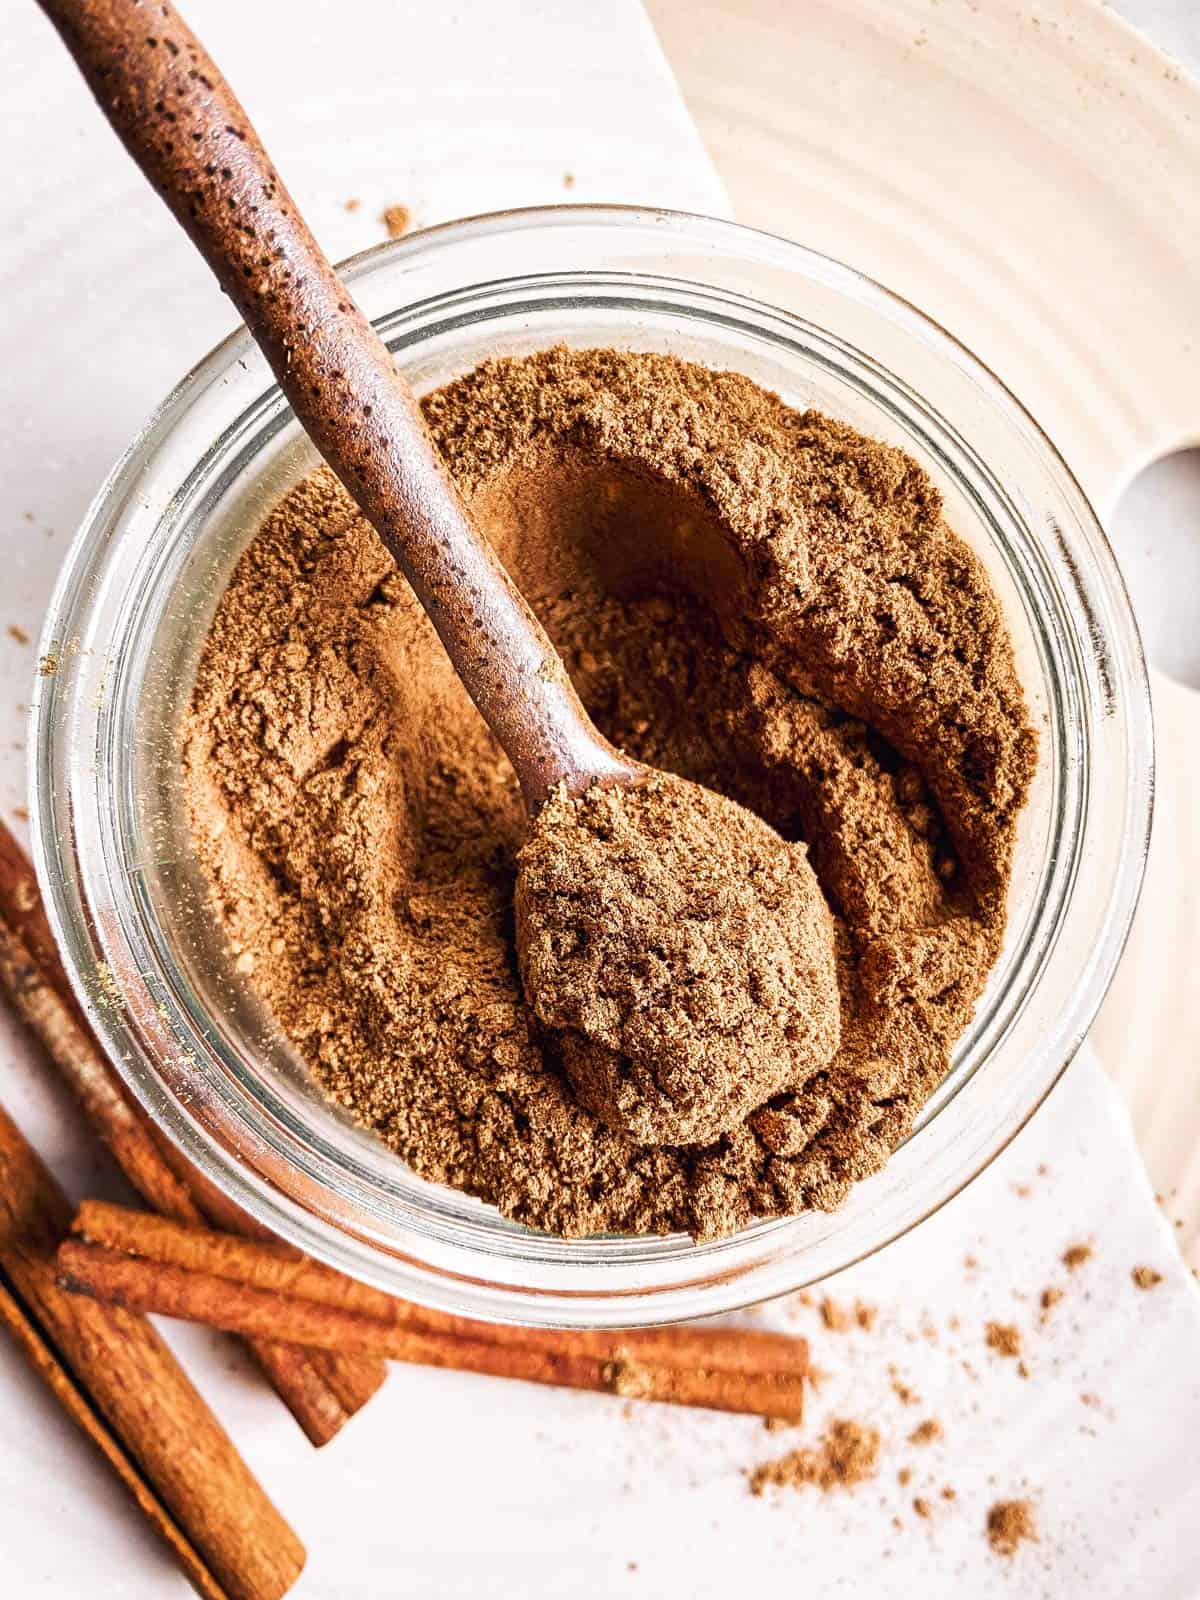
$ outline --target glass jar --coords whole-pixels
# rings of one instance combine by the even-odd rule
[[[1031,708],[1042,730],[1040,769],[1020,828],[1006,944],[946,1079],[884,1171],[858,1186],[839,1211],[768,1222],[703,1245],[681,1236],[554,1239],[509,1222],[481,1201],[425,1182],[324,1098],[295,1054],[274,1033],[214,928],[180,803],[176,729],[208,624],[232,567],[265,511],[316,458],[248,335],[233,335],[181,382],[114,470],[77,535],[55,594],[43,647],[59,663],[36,692],[33,789],[36,855],[52,921],[83,1003],[134,1095],[202,1173],[269,1228],[327,1263],[417,1302],[495,1320],[594,1327],[659,1322],[729,1309],[810,1283],[877,1249],[921,1221],[985,1167],[1037,1109],[1080,1044],[1108,985],[1128,928],[1143,871],[1151,806],[1152,740],[1147,684],[1135,625],[1113,557],[1079,486],[1030,416],[967,351],[915,310],[854,271],[788,242],[707,218],[614,208],[564,207],[464,220],[359,255],[344,275],[419,393],[440,385],[487,357],[527,353],[555,343],[654,350],[742,372],[798,407],[814,406],[909,451],[943,489],[949,522],[985,560],[1005,607]]]

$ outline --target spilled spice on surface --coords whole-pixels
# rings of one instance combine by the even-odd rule
[[[989,1544],[993,1552],[1006,1558],[1013,1558],[1022,1543],[1037,1540],[1038,1536],[1033,1506],[1028,1499],[995,1502],[986,1514],[986,1532]]]
[[[942,1423],[936,1418],[929,1418],[922,1421],[908,1436],[910,1443],[921,1446],[928,1445],[940,1440],[944,1437],[944,1429]]]
[[[817,1448],[799,1448],[778,1459],[756,1466],[750,1474],[750,1490],[760,1497],[768,1487],[795,1488],[813,1486],[825,1492],[853,1488],[876,1475],[880,1444],[879,1429],[853,1420],[839,1419],[830,1423]]]
[[[889,1379],[893,1393],[903,1406],[912,1406],[918,1404],[920,1400],[920,1396],[914,1388],[899,1376],[894,1368],[889,1368]]]
[[[829,1297],[824,1297],[820,1303],[819,1310],[823,1326],[830,1331],[841,1332],[848,1331],[851,1325],[851,1317],[849,1312],[837,1302]]]
[[[1090,1243],[1081,1242],[1068,1247],[1061,1257],[1063,1265],[1070,1271],[1076,1271],[1090,1260],[1094,1252],[1093,1247]]]
[[[411,212],[409,208],[403,205],[395,204],[386,208],[381,215],[380,219],[384,224],[389,238],[395,239],[403,236],[409,229],[411,225]]]
[[[1132,1280],[1136,1287],[1142,1290],[1151,1290],[1163,1281],[1163,1275],[1154,1268],[1143,1265],[1132,1268],[1131,1276]]]
[[[1016,1358],[1020,1356],[1022,1351],[1022,1336],[1019,1328],[1014,1325],[991,1321],[986,1324],[985,1337],[987,1347],[1003,1357]]]
[[[529,1006],[518,971],[512,892],[527,825],[513,775],[451,669],[433,630],[374,533],[326,469],[292,488],[248,545],[216,610],[182,731],[185,792],[193,838],[220,925],[256,999],[329,1095],[425,1178],[476,1194],[516,1220],[562,1234],[687,1231],[710,1238],[763,1218],[837,1207],[857,1180],[879,1171],[943,1076],[1001,943],[1016,824],[1037,752],[1000,608],[981,563],[944,522],[937,490],[910,457],[815,412],[798,412],[744,378],[656,355],[559,349],[480,367],[423,402],[436,440],[465,498],[544,624],[600,730],[637,759],[727,796],[806,852],[832,919],[841,1044],[822,1066],[801,1065],[715,1139],[643,1144],[580,1100],[561,1035]]]

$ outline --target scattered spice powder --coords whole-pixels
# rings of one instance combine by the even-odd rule
[[[1022,1348],[1022,1337],[1019,1329],[1014,1325],[991,1321],[986,1324],[986,1345],[993,1351],[1006,1358],[1016,1358],[1020,1356]]]
[[[27,807],[21,803],[13,807],[13,816],[21,821],[29,822],[29,812]]]
[[[1069,1247],[1062,1255],[1062,1263],[1068,1270],[1073,1272],[1090,1260],[1093,1254],[1093,1246],[1089,1243],[1078,1243]]]
[[[906,1487],[910,1482],[913,1474],[911,1467],[902,1467],[897,1474],[897,1481],[901,1487]]]
[[[1032,1504],[1027,1499],[996,1502],[988,1511],[986,1521],[987,1538],[993,1552],[1007,1558],[1013,1558],[1022,1542],[1036,1541],[1038,1537]]]
[[[1162,1274],[1153,1268],[1145,1265],[1132,1268],[1131,1278],[1135,1286],[1142,1290],[1150,1290],[1157,1286],[1162,1280]]]
[[[795,1488],[814,1486],[825,1492],[841,1489],[851,1489],[876,1475],[881,1435],[876,1428],[851,1420],[842,1419],[831,1422],[817,1449],[800,1448],[777,1460],[759,1465],[750,1474],[751,1493],[761,1496],[767,1487],[784,1487]]]
[[[409,229],[411,222],[411,213],[409,208],[403,205],[391,205],[384,210],[380,217],[390,238],[395,239],[404,235]]]
[[[1042,1291],[1040,1298],[1040,1305],[1044,1313],[1048,1312],[1062,1300],[1064,1293],[1062,1289],[1056,1286],[1049,1286]]]
[[[576,182],[575,175],[571,172],[566,172],[563,176],[563,187],[568,190],[573,188]]]
[[[28,645],[30,641],[29,635],[24,628],[17,624],[13,623],[8,625],[7,632],[10,638],[20,645]]]
[[[836,1332],[845,1332],[851,1327],[851,1316],[844,1308],[831,1298],[825,1296],[820,1303],[820,1312],[822,1323],[826,1329]]]
[[[389,1143],[420,1176],[481,1196],[512,1218],[568,1237],[600,1232],[726,1234],[760,1218],[837,1207],[855,1182],[881,1168],[941,1079],[1000,946],[1016,825],[1037,752],[1000,607],[981,563],[944,522],[938,492],[912,458],[815,412],[797,412],[745,378],[646,353],[560,350],[485,364],[422,402],[438,446],[475,515],[545,625],[600,730],[635,757],[728,796],[807,849],[835,924],[842,1045],[827,1066],[784,1087],[714,1144],[641,1145],[579,1101],[559,1037],[532,1013],[518,976],[511,903],[526,818],[514,777],[381,543],[327,469],[294,487],[249,543],[216,610],[182,731],[185,791],[196,848],[227,943],[249,957],[255,991],[330,1096]]]
[[[877,1307],[861,1301],[856,1301],[854,1314],[857,1325],[863,1331],[871,1331],[874,1327],[878,1314]]]
[[[357,212],[360,208],[361,204],[361,200],[357,198],[350,198],[344,202],[344,209],[349,213]]]
[[[932,1508],[929,1501],[926,1498],[918,1496],[913,1499],[912,1506],[915,1513],[920,1517],[927,1520],[931,1518],[932,1514]]]
[[[944,1437],[944,1429],[942,1423],[937,1418],[928,1418],[921,1422],[909,1435],[909,1442],[915,1445],[927,1445],[940,1440]]]
[[[912,1406],[919,1403],[920,1397],[916,1390],[903,1380],[899,1376],[894,1368],[889,1368],[889,1376],[893,1393],[903,1406]]]
[[[957,1498],[957,1492],[955,1488],[949,1485],[942,1487],[941,1494],[943,1499],[947,1501],[955,1501]]]

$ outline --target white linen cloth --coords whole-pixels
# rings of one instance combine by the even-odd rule
[[[1080,1059],[1031,1126],[973,1187],[906,1240],[827,1287],[837,1301],[879,1306],[872,1331],[827,1332],[815,1307],[778,1303],[756,1319],[812,1334],[815,1362],[828,1373],[804,1430],[768,1435],[755,1423],[398,1366],[362,1416],[316,1453],[229,1340],[170,1324],[166,1333],[311,1552],[296,1595],[327,1600],[405,1596],[581,1597],[836,1594],[1182,1596],[1200,1593],[1200,1535],[1192,1503],[1200,1471],[1200,1302],[1148,1187],[1123,1108],[1092,1058]],[[631,1],[468,0],[449,8],[377,0],[294,0],[286,7],[191,0],[187,12],[233,80],[324,245],[336,259],[382,239],[385,206],[407,204],[419,226],[478,211],[559,200],[618,200],[721,213],[726,202],[640,8]],[[10,179],[0,194],[0,498],[8,543],[0,648],[0,804],[7,819],[25,800],[24,714],[38,628],[70,534],[107,469],[155,402],[231,325],[226,302],[101,122],[49,28],[28,3],[6,18],[6,77],[0,120]],[[90,1449],[0,1339],[0,1593],[135,1599],[189,1591]],[[0,1015],[0,1096],[73,1194],[123,1191],[71,1104],[5,1012]],[[834,1415],[877,1424],[885,1437],[878,1480],[842,1496],[787,1491],[753,1499],[742,1470],[815,1438]],[[1032,1497],[1042,1537],[1006,1564],[987,1548],[983,1516],[996,1498]],[[1029,1377],[983,1345],[989,1318],[1021,1327]],[[904,1442],[924,1417],[939,1418],[946,1437],[926,1448]],[[1089,1240],[1095,1255],[1073,1274],[1060,1264],[1064,1249]],[[1165,1275],[1153,1291],[1135,1289],[1129,1272],[1144,1264]],[[1065,1292],[1043,1323],[1037,1295],[1053,1284]],[[903,1406],[887,1365],[922,1398]],[[929,1521],[912,1512],[915,1495],[930,1500]]]

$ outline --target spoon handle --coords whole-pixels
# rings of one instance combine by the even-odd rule
[[[466,688],[514,766],[531,814],[560,781],[576,793],[596,782],[636,783],[639,769],[616,752],[591,724],[548,638],[458,494],[425,425],[418,403],[389,353],[323,254],[226,80],[173,6],[154,0],[39,0],[123,143],[203,255],[264,353],[298,418],[384,542],[425,608]]]

